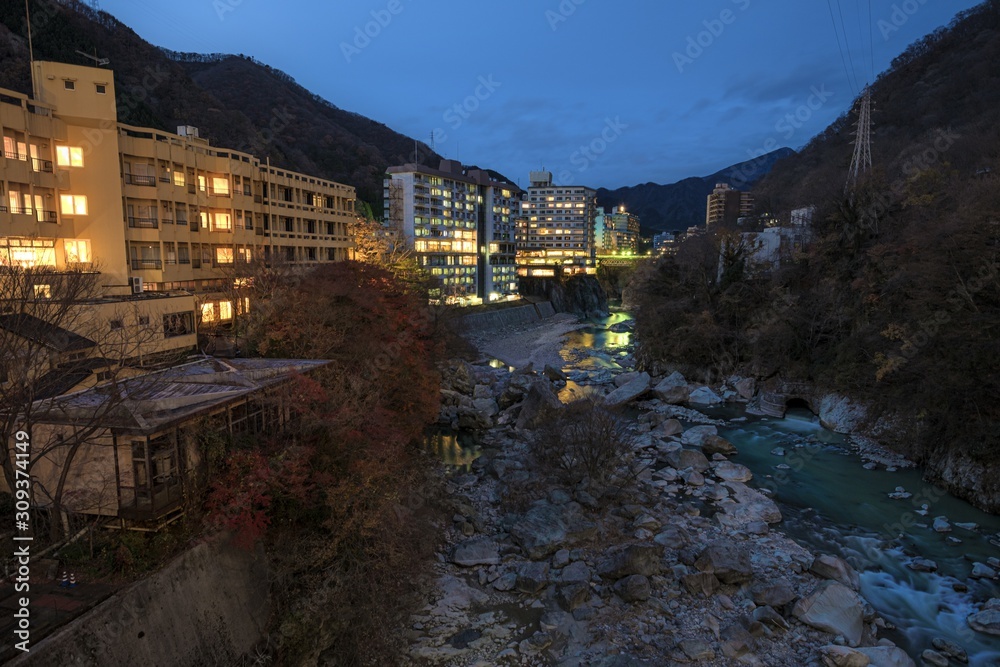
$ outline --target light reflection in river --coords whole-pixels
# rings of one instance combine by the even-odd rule
[[[438,458],[446,465],[464,469],[471,470],[471,465],[481,454],[481,447],[469,436],[446,429],[431,429],[426,433],[424,441],[424,449]]]

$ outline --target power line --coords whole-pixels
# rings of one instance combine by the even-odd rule
[[[851,87],[852,95],[856,96],[857,90],[852,80],[851,74],[847,64],[847,60],[845,56],[843,46],[841,45],[840,32],[837,27],[836,20],[833,10],[832,0],[827,0],[829,10],[832,24],[834,29],[838,47],[849,87]]]
[[[842,29],[844,36],[845,47],[850,63],[851,72],[854,77],[854,81],[855,89],[861,89],[858,83],[857,72],[853,59],[853,55],[846,27],[847,25],[844,17],[841,0],[836,0],[841,22]]]
[[[872,0],[868,0],[869,28],[869,39],[871,63],[872,80],[874,83],[875,77],[875,66],[874,49],[873,26],[874,25],[872,9]]]

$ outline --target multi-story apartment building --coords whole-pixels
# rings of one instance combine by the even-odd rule
[[[618,206],[613,209],[612,213],[606,213],[602,206],[597,209],[595,229],[595,237],[599,253],[614,254],[630,252],[634,253],[638,250],[640,234],[640,221],[638,216],[628,213],[625,206]]]
[[[355,188],[266,165],[250,154],[213,147],[193,127],[180,127],[177,134],[118,123],[113,76],[109,70],[38,61],[32,66],[44,107],[13,93],[6,95],[26,108],[45,109],[58,134],[45,143],[41,121],[21,130],[4,125],[5,150],[10,155],[30,157],[32,165],[56,165],[56,172],[34,177],[35,183],[7,179],[7,198],[21,210],[37,211],[36,224],[53,230],[38,230],[36,235],[81,241],[62,241],[67,263],[84,255],[98,258],[102,268],[118,284],[142,285],[142,293],[188,292],[197,295],[196,318],[205,325],[228,323],[248,304],[231,296],[233,279],[256,258],[305,266],[351,258],[353,244],[348,229],[354,218]]]
[[[725,183],[716,184],[713,193],[709,195],[707,200],[706,227],[710,228],[717,225],[735,226],[740,218],[752,215],[755,203],[752,193],[742,192]]]
[[[385,208],[390,226],[400,229],[413,248],[420,265],[440,281],[440,298],[457,303],[478,303],[516,294],[515,241],[515,219],[521,191],[511,183],[495,180],[487,171],[465,168],[457,161],[443,160],[437,169],[417,164],[408,164],[388,169],[384,187]]]
[[[553,184],[551,172],[531,172],[530,177],[531,185],[522,202],[521,217],[518,224],[517,261],[519,276],[551,277],[558,273],[596,273],[596,240],[595,235],[596,191],[582,186],[558,186]]]
[[[57,339],[79,341],[74,357],[90,352],[98,358],[108,356],[104,342],[113,337],[115,348],[124,356],[150,358],[195,346],[195,299],[188,293],[166,289],[155,294],[144,292],[131,282],[132,272],[127,253],[127,222],[123,217],[118,133],[113,122],[116,112],[113,76],[108,70],[34,62],[35,98],[0,89],[0,128],[5,148],[0,164],[0,280],[13,284],[22,269],[31,269],[35,298],[47,299],[76,276],[89,275],[94,289],[74,293],[80,312],[68,318],[77,330],[58,332]],[[27,328],[23,319],[4,321],[17,335],[51,337],[59,323],[39,321],[36,313]],[[51,313],[53,309],[40,306],[29,308],[5,302],[6,312]],[[56,341],[53,350],[62,346]]]

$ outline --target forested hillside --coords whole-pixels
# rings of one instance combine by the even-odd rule
[[[121,122],[173,131],[180,125],[194,125],[215,145],[246,150],[281,167],[302,171],[355,186],[360,197],[380,211],[382,204],[382,180],[387,166],[413,160],[415,142],[380,123],[342,109],[299,86],[290,76],[245,56],[222,54],[177,54],[154,47],[116,19],[76,1],[30,0],[35,59],[94,65],[77,50],[109,59],[115,76]],[[23,2],[0,2],[0,86],[30,93],[27,34]],[[421,155],[432,165],[439,159],[425,144],[418,144]],[[337,102],[350,105],[349,97]]]
[[[813,245],[769,272],[749,266],[747,249],[732,229],[685,243],[677,257],[665,261],[650,274],[640,291],[639,333],[646,363],[665,362],[713,370],[717,375],[739,370],[761,377],[802,380],[870,402],[875,413],[896,416],[882,427],[883,439],[925,465],[930,475],[985,507],[1000,509],[1000,320],[1000,2],[994,0],[960,15],[951,25],[912,45],[874,85],[874,173],[849,195],[844,190],[852,150],[851,117],[842,118],[796,155],[781,161],[758,188],[762,210],[786,219],[789,209],[811,202],[817,205]]]

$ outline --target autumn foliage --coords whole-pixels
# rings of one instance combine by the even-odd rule
[[[249,340],[262,356],[329,360],[329,365],[288,385],[283,400],[292,407],[293,423],[280,435],[232,454],[209,499],[209,509],[216,522],[235,531],[245,545],[261,540],[270,547],[275,570],[282,576],[275,589],[283,611],[279,619],[281,663],[296,664],[334,651],[340,664],[363,664],[387,660],[411,576],[429,554],[431,532],[408,500],[420,494],[424,472],[419,448],[413,445],[437,414],[439,380],[434,368],[439,351],[433,321],[424,311],[426,300],[419,287],[405,283],[386,270],[366,264],[349,262],[321,267],[277,295]]]

